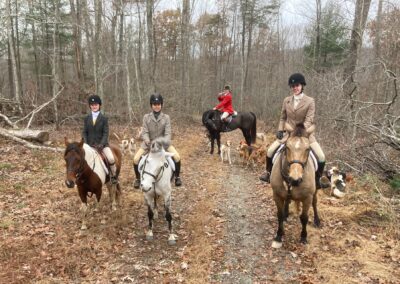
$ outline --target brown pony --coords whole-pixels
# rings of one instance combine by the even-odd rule
[[[308,212],[312,203],[314,212],[314,221],[315,225],[319,226],[320,222],[316,207],[317,201],[315,179],[315,168],[312,159],[309,155],[311,150],[308,138],[313,129],[305,129],[303,124],[298,124],[294,130],[290,125],[286,124],[286,129],[290,134],[286,144],[273,165],[271,177],[271,184],[273,191],[274,200],[277,207],[278,227],[277,233],[272,245],[275,248],[280,248],[282,245],[282,237],[284,233],[283,223],[286,219],[288,214],[288,207],[291,200],[297,201],[302,203],[302,211],[300,217],[302,226],[300,243],[307,243],[307,232],[306,228],[308,220]]]
[[[77,185],[79,196],[82,202],[81,210],[82,214],[82,223],[81,230],[87,229],[86,220],[88,208],[87,201],[87,196],[91,197],[94,193],[98,204],[100,202],[103,184],[106,184],[109,191],[112,211],[116,210],[119,203],[119,199],[121,191],[119,184],[113,186],[110,181],[110,175],[106,173],[103,162],[98,152],[83,142],[83,138],[80,142],[69,142],[65,136],[65,141],[66,149],[64,154],[64,158],[66,162],[66,178],[65,183],[69,189]],[[117,145],[109,145],[115,157],[116,171],[116,176],[118,177],[121,167],[122,157],[121,152]],[[104,217],[101,223],[105,223]]]

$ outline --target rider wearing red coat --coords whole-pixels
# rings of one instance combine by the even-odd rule
[[[222,120],[224,120],[230,115],[234,113],[233,107],[232,104],[232,94],[230,88],[230,86],[225,86],[224,91],[218,95],[218,99],[220,102],[215,108],[214,106],[214,110],[219,110],[223,113],[221,117]]]

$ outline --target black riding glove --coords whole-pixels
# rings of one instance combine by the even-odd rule
[[[276,135],[277,139],[281,140],[282,139],[284,135],[284,131],[277,131]]]

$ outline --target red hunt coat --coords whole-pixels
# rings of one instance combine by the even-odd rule
[[[222,112],[228,112],[229,114],[233,114],[234,112],[232,104],[232,96],[231,92],[227,92],[226,94],[220,95],[219,94],[218,99],[221,102],[215,107],[218,111],[219,110]]]

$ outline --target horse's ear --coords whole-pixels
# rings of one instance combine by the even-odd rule
[[[173,157],[174,155],[174,153],[169,152],[165,152],[165,156],[168,157]]]
[[[64,141],[66,147],[67,146],[71,143],[69,142],[67,137],[64,137]]]
[[[83,137],[79,143],[79,147],[82,148],[84,143],[84,140]]]
[[[306,133],[309,135],[315,131],[315,125],[312,125],[306,129]]]
[[[293,132],[294,130],[294,128],[289,123],[285,122],[285,130],[288,132]]]

